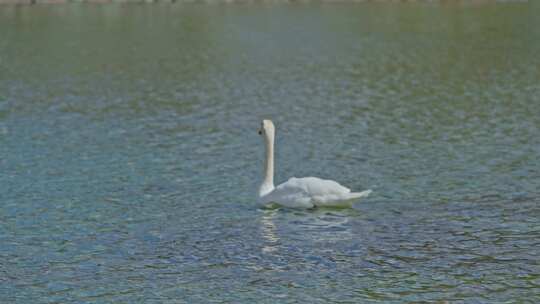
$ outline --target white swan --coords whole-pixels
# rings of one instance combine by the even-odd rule
[[[264,136],[266,148],[265,176],[259,190],[259,203],[266,205],[270,203],[275,203],[286,207],[295,208],[336,207],[350,207],[354,201],[367,196],[372,192],[370,190],[359,192],[352,192],[347,188],[332,180],[326,180],[314,177],[297,178],[293,177],[286,182],[274,187],[273,177],[274,175],[274,146],[275,128],[272,120],[263,120],[259,134]]]

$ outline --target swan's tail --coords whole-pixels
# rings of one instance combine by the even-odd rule
[[[348,199],[350,200],[357,199],[369,196],[369,194],[373,191],[371,190],[364,190],[366,191],[358,192],[352,192],[348,194]]]

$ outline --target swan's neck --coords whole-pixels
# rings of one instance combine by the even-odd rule
[[[265,139],[266,147],[265,175],[262,183],[259,190],[259,196],[261,197],[271,192],[274,188],[274,184],[273,180],[274,174],[274,134],[270,134],[272,133],[266,135]]]

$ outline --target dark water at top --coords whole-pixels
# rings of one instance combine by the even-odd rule
[[[540,36],[540,9],[532,3],[497,3],[489,6],[441,4],[181,5],[85,5],[0,7],[0,303],[339,303],[440,301],[540,303]],[[272,118],[277,125],[277,182],[293,176],[316,176],[334,179],[355,190],[374,189],[373,195],[350,210],[258,210],[254,194],[262,175],[263,145],[256,132],[261,118]]]

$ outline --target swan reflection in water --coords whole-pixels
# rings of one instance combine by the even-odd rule
[[[315,243],[319,242],[328,244],[334,242],[350,240],[354,238],[354,232],[350,230],[352,226],[350,222],[359,212],[353,209],[330,210],[326,209],[312,210],[263,209],[260,219],[260,225],[261,239],[265,241],[262,247],[262,252],[266,254],[270,254],[279,252],[280,248],[292,241],[296,243],[296,240],[307,241],[311,243]]]
[[[261,231],[262,237],[265,241],[265,242],[262,248],[262,253],[272,253],[278,251],[278,248],[280,241],[275,223],[274,222],[274,218],[278,211],[276,210],[263,210],[264,214],[261,218]]]

